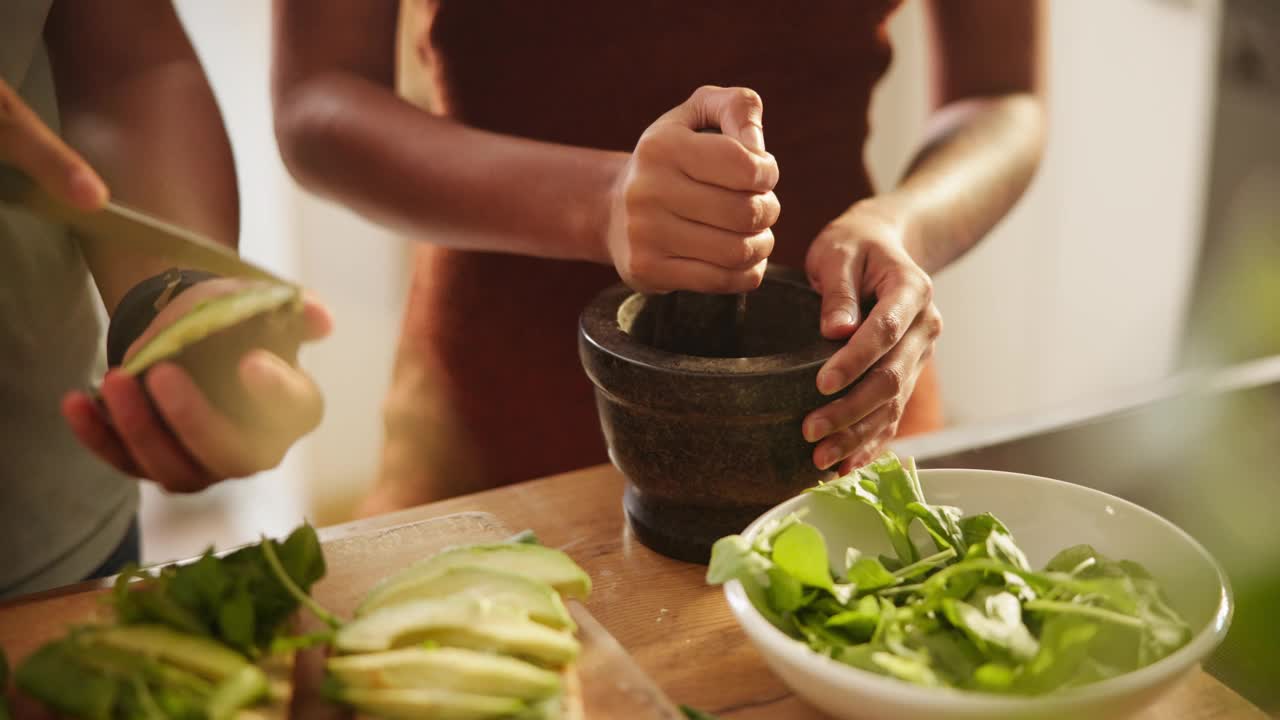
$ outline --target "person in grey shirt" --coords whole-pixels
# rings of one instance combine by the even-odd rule
[[[146,477],[172,492],[195,492],[223,479],[245,476],[276,465],[290,445],[320,422],[322,402],[317,388],[301,370],[264,350],[249,351],[240,361],[237,375],[260,407],[252,423],[236,422],[213,409],[189,376],[172,363],[158,365],[142,380],[106,368],[119,362],[128,350],[202,300],[243,287],[243,279],[219,278],[120,249],[82,246],[69,231],[0,204],[0,420],[0,598],[34,591],[113,572],[138,556],[136,477]],[[234,247],[238,237],[238,200],[233,162],[223,124],[205,75],[170,3],[97,0],[9,0],[0,4],[0,162],[18,167],[54,196],[83,209],[99,208],[111,196]],[[308,338],[327,335],[331,320],[321,304],[307,300]],[[101,410],[85,391],[101,378]],[[104,349],[105,311],[110,319],[110,336]]]

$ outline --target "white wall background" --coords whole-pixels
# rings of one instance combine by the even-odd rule
[[[1201,224],[1219,4],[1216,0],[1050,0],[1050,132],[1048,152],[1035,182],[1018,207],[976,250],[937,276],[937,302],[947,323],[937,356],[948,413],[952,422],[969,422],[1050,406],[1163,376],[1173,365]],[[925,52],[920,2],[910,2],[894,20],[895,62],[875,102],[868,160],[879,182],[892,182],[919,137],[927,109]]]
[[[1200,223],[1218,0],[1052,0],[1051,147],[1036,183],[1020,207],[980,247],[938,278],[938,301],[948,324],[938,355],[947,408],[953,422],[969,422],[1057,404],[1159,377],[1171,369]],[[336,331],[328,341],[304,351],[302,358],[327,395],[323,427],[296,448],[280,469],[191,498],[169,498],[149,490],[144,501],[145,555],[150,562],[189,555],[212,543],[222,547],[289,528],[305,514],[328,521],[363,490],[375,470],[381,433],[379,413],[398,333],[406,276],[407,243],[296,189],[281,167],[271,130],[268,96],[270,8],[263,0],[177,1],[179,11],[211,78],[233,141],[242,196],[243,254],[307,284],[322,296],[336,315]],[[925,53],[918,0],[911,0],[892,25],[897,59],[875,103],[869,163],[880,182],[890,182],[910,154],[925,118]]]

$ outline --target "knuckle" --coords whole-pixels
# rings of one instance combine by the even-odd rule
[[[771,227],[776,219],[775,207],[777,202],[771,201],[770,194],[755,194],[748,196],[743,204],[744,230],[753,233],[761,232]]]
[[[896,344],[901,336],[904,329],[902,320],[897,314],[887,313],[879,316],[873,328],[875,336],[882,346],[888,347]]]
[[[891,422],[895,422],[902,417],[905,410],[905,406],[906,402],[901,395],[895,395],[889,399],[885,406],[887,412]]]
[[[921,292],[926,302],[932,302],[934,295],[934,284],[932,278],[926,273],[920,272],[918,282]]]
[[[693,98],[704,99],[709,95],[722,91],[725,88],[712,84],[704,84],[695,89],[694,93],[692,95]]]
[[[883,365],[872,369],[869,373],[873,382],[877,385],[884,397],[896,398],[905,387],[905,380],[903,372],[895,366],[889,365]]]
[[[765,262],[759,262],[745,273],[744,281],[747,285],[744,289],[748,291],[757,289],[762,285],[765,273]]]
[[[755,90],[745,87],[737,87],[733,89],[737,101],[750,108],[759,109],[763,109],[763,101],[760,95]]]
[[[937,339],[942,333],[944,325],[942,315],[935,306],[931,305],[926,312],[925,321],[925,327],[930,339]]]
[[[653,163],[665,159],[669,154],[670,143],[667,129],[661,125],[650,129],[643,133],[638,141],[633,153],[637,161],[643,164]]]

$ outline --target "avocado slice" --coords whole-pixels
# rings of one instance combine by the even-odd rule
[[[555,695],[561,686],[559,674],[517,659],[469,649],[442,647],[436,648],[410,647],[392,651],[332,657],[327,662],[329,673],[347,688],[411,688],[434,689],[493,696],[535,700]]]
[[[519,699],[489,696],[434,689],[393,689],[341,688],[335,692],[337,699],[354,707],[361,712],[395,720],[493,720],[517,716],[523,713],[527,705]]]
[[[574,630],[576,626],[560,597],[550,585],[523,575],[480,565],[470,566],[448,567],[440,573],[410,577],[379,592],[376,597],[372,596],[357,609],[356,615],[361,616],[382,608],[415,600],[447,596],[454,594],[487,599],[497,605],[506,605],[526,611],[531,619],[553,628]]]
[[[591,591],[590,577],[566,554],[558,550],[539,545],[519,543],[495,543],[464,546],[447,549],[383,580],[372,589],[356,612],[358,616],[387,605],[387,599],[401,594],[400,586],[410,587],[425,578],[432,578],[451,568],[460,567],[482,567],[514,573],[549,585],[562,595],[583,600]]]
[[[426,599],[385,607],[358,618],[340,628],[335,635],[334,646],[342,653],[373,652],[408,646],[425,640],[433,640],[441,645],[507,654],[552,667],[560,667],[576,659],[580,646],[572,634],[551,629],[530,619],[524,612],[467,596],[450,596],[444,598]]]

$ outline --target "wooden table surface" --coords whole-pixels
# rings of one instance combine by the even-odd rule
[[[629,652],[674,702],[693,706],[729,720],[826,718],[791,694],[771,672],[734,621],[720,589],[704,584],[705,567],[667,559],[642,546],[627,527],[621,505],[623,479],[612,466],[602,466],[440,502],[368,520],[322,529],[322,540],[335,539],[466,510],[490,512],[513,529],[532,528],[544,544],[565,550],[592,576],[595,588],[587,603],[589,610]],[[1198,672],[1135,720],[1265,720],[1266,715],[1206,673]],[[82,597],[68,597],[66,590],[0,606],[0,645],[19,658],[45,637],[37,628],[61,621],[64,616],[82,610],[94,586],[83,584],[73,589]]]

